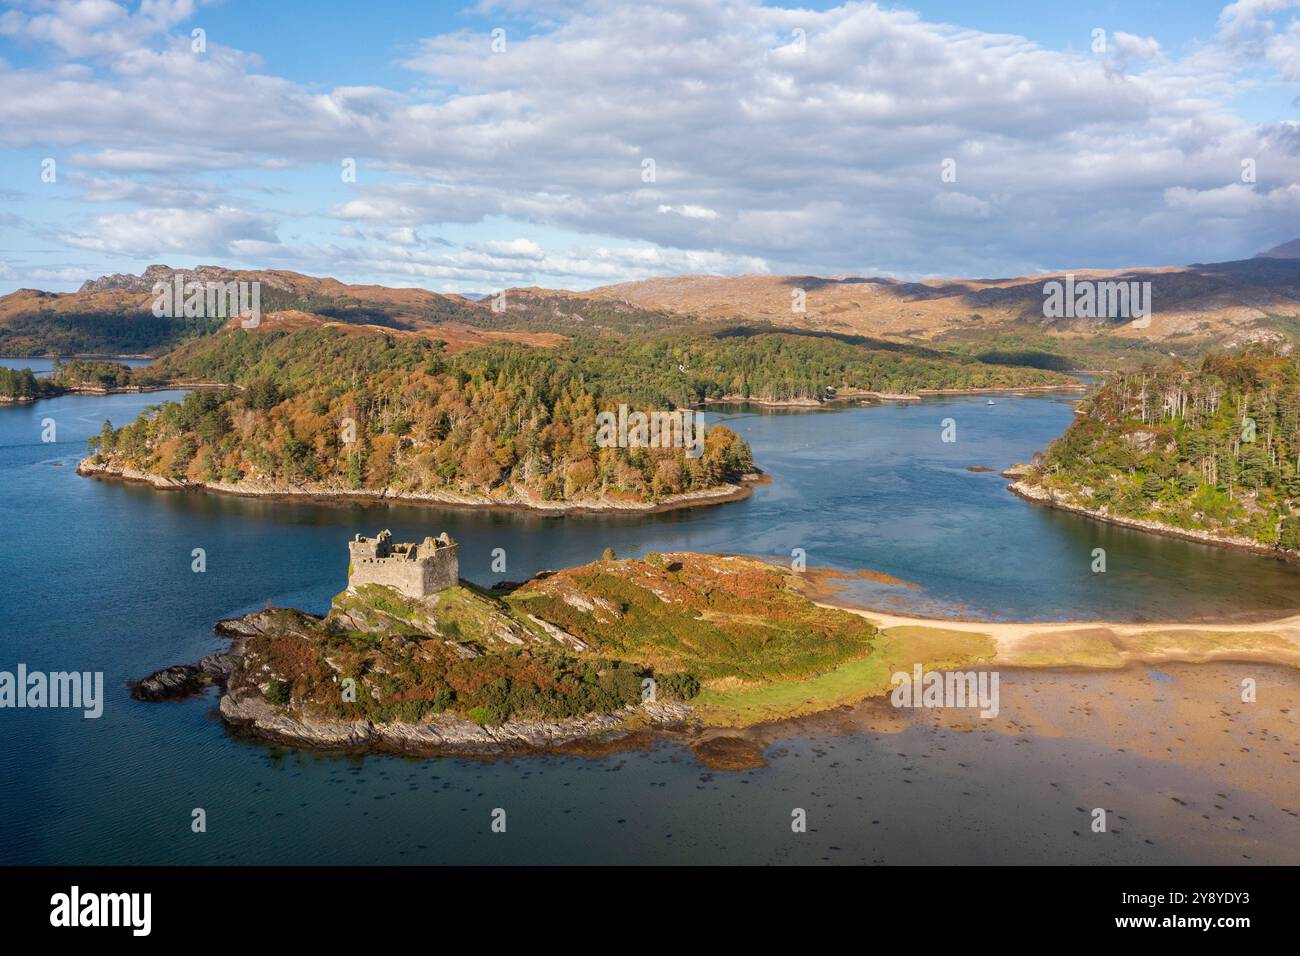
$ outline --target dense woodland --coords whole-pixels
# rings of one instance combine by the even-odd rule
[[[138,378],[133,378],[132,369],[123,363],[96,359],[77,359],[56,360],[50,379],[56,385],[63,388],[83,388],[106,389],[122,388],[134,384],[142,384]]]
[[[445,357],[445,364],[475,374],[497,367],[516,370],[530,378],[575,379],[588,382],[602,394],[660,407],[688,405],[729,395],[773,401],[833,398],[833,388],[886,392],[912,392],[927,388],[960,388],[1076,384],[1076,379],[1048,371],[871,340],[845,342],[830,336],[765,333],[733,329],[717,335],[576,338],[561,349],[544,349],[518,345],[484,347]],[[442,349],[431,339],[380,335],[346,336],[338,330],[314,329],[293,332],[235,332],[186,344],[137,374],[152,380],[198,380],[233,383],[272,377],[283,387],[318,373],[321,361],[342,361],[345,368],[364,374],[396,368],[410,370],[421,366]]]
[[[95,354],[133,355],[138,354],[157,354],[184,341],[214,333],[223,323],[223,319],[154,317],[149,311],[116,312],[58,313],[34,311],[6,317],[0,325],[0,354],[8,356],[29,356]]]
[[[9,401],[27,401],[51,396],[58,393],[58,389],[46,379],[38,378],[29,368],[15,369],[0,367],[0,400]]]
[[[124,387],[133,383],[131,368],[121,363],[99,360],[72,359],[57,362],[49,377],[37,377],[29,368],[19,369],[0,368],[0,399],[21,400],[50,397],[70,388],[85,388],[108,389]]]
[[[904,350],[874,350],[814,336],[772,335],[617,340],[579,338],[558,349],[504,343],[448,355],[439,342],[423,336],[348,333],[335,327],[290,331],[235,331],[187,344],[139,374],[150,379],[183,379],[230,383],[230,390],[196,392],[118,430],[107,426],[93,446],[112,462],[170,477],[232,484],[250,478],[282,483],[321,483],[355,489],[506,495],[512,490],[553,501],[602,497],[654,499],[734,481],[753,468],[748,444],[722,425],[710,429],[702,457],[688,458],[682,449],[596,448],[595,415],[624,403],[647,410],[670,410],[733,394],[775,400],[826,398],[831,387],[908,392],[919,388],[1043,384],[1064,380],[1047,371],[911,356]]]
[[[1111,377],[1085,405],[1085,414],[1048,448],[1035,480],[1068,496],[1074,503],[1124,516],[1148,519],[1183,528],[1238,535],[1289,550],[1300,550],[1300,361],[1274,350],[1257,349],[1239,353],[1210,353],[1194,368],[1174,360]]]
[[[223,337],[230,350],[218,347],[196,358],[188,373],[233,382],[229,391],[197,391],[115,432],[107,423],[94,447],[113,461],[168,477],[235,483],[250,478],[278,483],[311,483],[356,490],[386,488],[402,493],[454,492],[507,498],[513,493],[550,501],[604,497],[642,500],[713,487],[739,478],[753,468],[748,444],[723,426],[710,429],[702,456],[688,459],[682,448],[596,448],[595,415],[606,406],[603,392],[580,374],[572,374],[562,353],[521,346],[493,347],[448,356],[429,338],[346,334],[329,329],[255,336],[240,332]]]

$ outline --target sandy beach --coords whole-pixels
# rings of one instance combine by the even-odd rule
[[[1300,614],[1269,621],[1230,624],[1168,623],[1127,623],[1100,621],[1062,622],[990,622],[909,616],[818,600],[819,605],[846,610],[866,618],[884,630],[896,628],[918,628],[986,635],[992,638],[998,652],[993,662],[1032,666],[1054,656],[1058,665],[1121,667],[1136,661],[1155,663],[1166,661],[1258,660],[1300,667]]]

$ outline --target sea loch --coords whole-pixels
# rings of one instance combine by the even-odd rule
[[[121,424],[170,394],[67,397],[0,411],[0,448],[9,542],[0,552],[0,651],[41,671],[103,671],[105,712],[98,721],[49,710],[0,710],[7,745],[0,752],[0,847],[10,863],[607,862],[976,862],[997,844],[1000,860],[1094,862],[1287,861],[1300,854],[1291,819],[1257,792],[1189,766],[1146,758],[1126,742],[1087,737],[1027,735],[1002,722],[1034,701],[1105,701],[1115,692],[1117,675],[1042,675],[1027,681],[1002,675],[1002,715],[975,735],[914,719],[887,733],[827,717],[762,738],[768,765],[739,772],[710,771],[672,739],[617,752],[524,757],[491,762],[299,753],[224,734],[209,696],[161,706],[130,701],[126,680],[222,648],[211,624],[271,603],[322,612],[347,582],[338,543],[359,528],[391,528],[397,540],[418,541],[445,528],[459,545],[460,574],[484,585],[595,559],[606,546],[626,555],[658,550],[739,551],[778,558],[806,548],[809,566],[875,569],[881,579],[852,579],[843,597],[920,613],[1007,619],[1275,617],[1294,609],[1300,573],[1283,563],[1098,524],[1019,502],[998,475],[966,470],[1021,461],[1062,431],[1073,415],[1069,396],[961,397],[813,412],[714,411],[746,436],[771,480],[746,501],[656,515],[547,516],[403,506],[267,501],[152,489],[77,477],[72,468],[105,418]],[[1073,837],[1075,806],[1122,805],[1127,832],[1092,841]],[[818,793],[809,833],[791,842],[790,806],[805,806]],[[1190,666],[1177,680],[1220,676],[1227,695],[1244,675]],[[509,838],[490,833],[490,811],[511,808]],[[1253,668],[1274,696],[1285,692],[1284,671]],[[940,442],[940,422],[950,416],[960,423],[958,443]],[[58,420],[58,445],[39,441],[44,416]],[[1108,550],[1107,574],[1090,572],[1092,548]],[[194,808],[207,810],[208,833],[189,831]],[[191,551],[206,548],[207,572],[193,573]],[[1233,824],[1210,807],[1215,801],[1248,824]],[[1169,792],[1193,806],[1171,816]],[[493,572],[493,549],[505,549],[506,566]],[[1170,685],[1140,682],[1164,698]]]

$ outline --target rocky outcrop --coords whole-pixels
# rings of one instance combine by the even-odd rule
[[[257,737],[308,747],[398,751],[429,754],[471,754],[486,755],[549,749],[579,740],[612,740],[637,730],[682,728],[693,723],[691,706],[681,703],[656,702],[621,708],[616,711],[555,720],[511,720],[499,726],[486,727],[451,713],[432,714],[415,723],[338,719],[316,715],[303,708],[277,705],[267,699],[261,679],[240,671],[247,640],[264,635],[293,632],[295,625],[286,615],[322,620],[319,616],[283,609],[268,609],[217,622],[216,633],[234,639],[229,652],[209,655],[196,665],[173,665],[129,684],[134,699],[156,702],[184,699],[215,685],[223,689],[218,711],[230,727]],[[445,641],[462,660],[482,656],[482,650],[466,642]],[[353,614],[335,609],[327,619],[352,628],[359,623]],[[585,645],[570,634],[566,642],[548,630],[549,636],[566,646]],[[384,628],[361,627],[367,633],[384,633]]]
[[[534,615],[528,615],[528,619],[541,628],[558,643],[571,649],[580,652],[588,649],[587,644],[577,637],[550,623]]]
[[[94,456],[81,460],[76,473],[86,477],[110,478],[144,483],[160,490],[198,489],[244,497],[333,500],[381,500],[460,507],[563,514],[617,512],[653,513],[701,505],[718,504],[747,498],[752,492],[751,485],[764,479],[762,473],[756,471],[743,477],[740,484],[725,483],[712,488],[671,495],[652,501],[638,501],[604,498],[562,501],[546,501],[519,488],[512,488],[499,497],[450,491],[420,492],[397,492],[386,488],[372,491],[313,484],[278,484],[250,479],[234,483],[197,481],[164,477],[104,461],[99,461]]]
[[[198,666],[200,670],[214,682],[224,686],[238,667],[237,655],[229,654],[214,653],[204,658]]]
[[[141,482],[159,489],[180,489],[186,487],[188,483],[181,479],[173,479],[121,466],[112,466],[103,462],[97,462],[92,458],[85,458],[78,464],[77,474],[89,477],[111,477],[133,482]]]
[[[86,280],[77,291],[81,293],[108,292],[112,291],[132,293],[149,293],[156,282],[171,282],[174,270],[167,266],[158,264],[147,267],[141,275],[119,273]]]
[[[118,292],[130,294],[143,294],[152,292],[156,283],[171,284],[178,273],[186,283],[227,282],[237,280],[242,275],[236,271],[218,266],[202,265],[191,268],[174,268],[161,263],[148,266],[140,275],[122,273],[103,276],[85,281],[77,293]],[[279,287],[287,287],[285,283],[279,282],[274,274],[258,272],[258,279],[268,285]]]
[[[644,727],[682,728],[693,722],[690,706],[676,703],[645,704],[609,713],[551,721],[512,720],[497,727],[484,727],[467,719],[447,714],[435,715],[419,723],[323,720],[274,706],[254,687],[245,687],[223,695],[220,706],[221,717],[233,727],[256,736],[306,746],[332,749],[357,748],[430,754],[496,754],[549,749],[579,740],[596,738],[611,739]]]
[[[203,691],[213,684],[223,686],[237,667],[236,658],[226,654],[212,654],[205,658],[197,665],[188,664],[171,666],[157,671],[140,680],[128,683],[132,698],[152,702],[183,699]]]
[[[213,629],[218,635],[234,638],[248,637],[266,633],[271,628],[273,621],[273,611],[269,609],[255,612],[236,618],[219,620]]]
[[[180,699],[191,696],[206,688],[209,684],[202,671],[195,665],[175,665],[157,671],[138,681],[129,683],[132,698],[147,701],[158,701]]]

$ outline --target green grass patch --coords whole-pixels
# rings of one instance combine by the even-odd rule
[[[719,726],[744,726],[760,722],[815,713],[888,693],[893,673],[901,671],[911,674],[913,666],[919,662],[925,670],[957,668],[992,659],[996,645],[988,634],[920,626],[899,626],[880,632],[868,657],[841,664],[812,678],[739,686],[722,680],[703,690],[693,703],[704,722]]]

